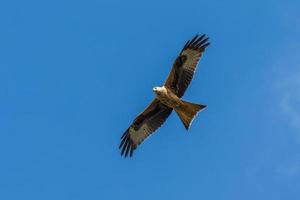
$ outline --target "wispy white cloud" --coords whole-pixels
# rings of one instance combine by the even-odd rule
[[[298,22],[299,14],[296,7],[291,4],[282,4],[280,11],[280,20],[277,22],[280,24],[282,32],[280,40],[277,42],[278,46],[271,50],[273,57],[269,59],[269,66],[266,79],[272,85],[270,86],[276,104],[273,108],[278,115],[285,128],[289,126],[291,128],[282,132],[280,136],[284,141],[278,145],[282,154],[278,156],[276,161],[273,166],[274,172],[281,177],[288,178],[288,179],[300,177],[300,147],[299,149],[300,141],[300,58],[299,54],[300,48],[300,43],[298,39],[300,32],[300,27]]]
[[[300,144],[300,72],[288,76],[285,78],[279,81],[279,83],[277,84],[279,100],[279,107],[282,112],[287,119],[288,119],[290,126],[294,128],[296,131],[296,136],[297,142],[299,142]]]
[[[290,126],[292,131],[288,131],[291,133],[295,143],[298,145],[300,144],[300,62],[298,63],[295,61],[299,58],[295,59],[291,59],[290,64],[294,63],[293,67],[289,68],[292,70],[289,72],[285,72],[281,71],[280,75],[277,80],[275,86],[276,91],[276,95],[278,99],[278,105],[279,111],[284,119]],[[299,149],[295,152],[291,152],[285,161],[281,161],[279,166],[276,166],[276,173],[281,176],[286,177],[294,178],[300,176],[300,164]],[[294,66],[299,66],[299,67]]]
[[[300,141],[300,58],[298,53],[300,49],[300,42],[296,41],[292,38],[292,39],[285,38],[286,42],[281,44],[279,50],[274,53],[272,61],[270,59],[271,70],[269,69],[267,78],[271,77],[271,87],[274,92],[275,98],[278,106],[277,108],[279,112],[282,117],[282,123],[287,122],[292,129],[291,133],[294,134],[298,144]]]
[[[294,147],[300,145],[300,57],[292,52],[298,52],[300,46],[294,44],[288,46],[284,48],[285,52],[278,56],[273,67],[273,72],[271,73],[273,78],[272,85],[273,91],[275,90],[274,97],[276,98],[277,106],[276,112],[279,112],[280,118],[282,118],[282,122],[289,126],[291,128],[282,134],[286,137],[290,137],[293,140],[288,140],[288,144]],[[274,166],[275,168],[275,173],[281,177],[294,178],[300,177],[300,156],[299,152],[300,148],[293,148],[292,152],[286,149],[287,153],[288,152],[286,157],[280,160],[278,165]],[[292,134],[289,136],[286,133]]]

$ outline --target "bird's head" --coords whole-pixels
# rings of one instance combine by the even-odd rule
[[[163,90],[166,88],[162,87],[154,87],[153,90],[153,92],[157,94],[163,92]]]

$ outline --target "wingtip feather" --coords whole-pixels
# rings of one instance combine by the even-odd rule
[[[197,35],[192,38],[192,40],[188,40],[184,46],[182,50],[183,51],[190,48],[191,49],[203,51],[203,50],[211,43],[207,42],[209,38],[206,34],[203,34],[199,37],[198,33]]]

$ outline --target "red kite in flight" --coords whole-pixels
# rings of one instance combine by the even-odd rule
[[[165,83],[162,87],[154,87],[153,90],[156,96],[150,105],[139,115],[135,119],[131,125],[121,137],[121,143],[119,147],[121,149],[121,155],[128,156],[132,156],[134,150],[151,134],[162,125],[174,109],[177,114],[183,123],[185,128],[188,130],[197,113],[205,108],[205,105],[191,103],[181,100],[181,98],[184,94],[192,79],[198,62],[206,48],[209,46],[208,37],[205,35],[200,36],[196,35],[191,41],[187,41],[174,63],[171,71]]]

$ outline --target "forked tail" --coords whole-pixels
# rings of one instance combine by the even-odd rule
[[[186,129],[188,130],[191,125],[193,120],[196,116],[198,112],[206,108],[206,106],[204,105],[191,103],[184,101],[182,101],[182,105],[177,108],[175,108],[175,110],[177,114],[183,123]]]

